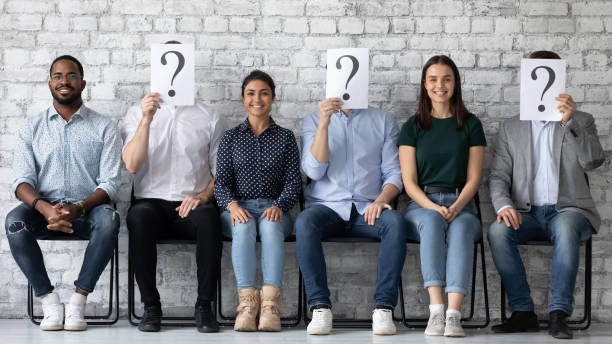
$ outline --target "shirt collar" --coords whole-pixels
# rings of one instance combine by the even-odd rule
[[[76,117],[75,116],[81,117],[85,117],[87,113],[88,109],[83,103],[79,108],[73,115],[71,119]],[[61,117],[53,105],[51,105],[48,110],[48,119],[51,119],[55,117]]]
[[[250,130],[250,124],[247,117],[239,126],[239,129],[243,132]],[[265,130],[275,130],[279,127],[274,121],[272,117],[270,115],[270,124],[268,128]]]

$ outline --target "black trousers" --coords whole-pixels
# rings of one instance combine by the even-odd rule
[[[140,289],[141,299],[145,306],[161,306],[160,296],[156,286],[156,274],[157,256],[156,241],[161,240],[173,239],[186,240],[196,240],[196,254],[198,289],[198,301],[211,301],[215,299],[215,289],[217,279],[220,273],[221,241],[221,228],[218,210],[214,204],[201,205],[189,213],[188,217],[182,219],[175,210],[182,202],[170,201],[158,199],[137,199],[132,203],[127,216],[127,224],[132,236],[132,258],[136,280]]]

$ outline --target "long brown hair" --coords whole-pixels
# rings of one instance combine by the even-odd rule
[[[457,130],[462,130],[464,121],[471,116],[471,115],[465,106],[462,99],[460,74],[455,64],[448,56],[442,55],[437,55],[430,58],[423,67],[420,88],[418,108],[415,115],[417,124],[421,130],[430,130],[432,126],[431,114],[432,110],[432,104],[425,88],[426,77],[426,73],[429,67],[435,64],[441,64],[449,66],[454,73],[455,84],[452,96],[450,100],[450,110],[453,115],[455,115],[457,123]]]

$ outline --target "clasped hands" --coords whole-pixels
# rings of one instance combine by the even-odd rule
[[[66,203],[59,203],[52,205],[49,203],[45,202],[41,204],[42,210],[41,212],[47,221],[48,222],[47,229],[67,233],[73,233],[72,222],[81,216],[82,212],[80,207],[74,204]]]

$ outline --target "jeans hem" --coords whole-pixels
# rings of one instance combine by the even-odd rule
[[[313,308],[318,305],[325,305],[329,307],[331,309],[332,307],[331,302],[327,302],[313,301],[308,303],[308,309],[312,311]]]
[[[50,289],[46,291],[41,293],[37,293],[35,292],[34,296],[37,297],[41,297],[47,294],[52,292],[54,289],[54,287],[52,286],[50,286]]]
[[[433,281],[428,281],[424,283],[424,287],[425,289],[429,287],[436,286],[442,287],[446,286],[446,282],[441,280],[431,280]]]
[[[560,306],[549,306],[548,309],[548,313],[550,313],[557,310],[560,310],[564,312],[568,315],[568,318],[573,313],[573,309],[567,309]]]
[[[76,287],[81,290],[88,293],[92,293],[94,289],[95,288],[87,288],[83,287],[77,283],[79,282],[77,281],[74,282],[75,287]]]
[[[395,305],[389,304],[391,303],[383,302],[375,302],[374,305],[374,309],[375,309],[382,306],[385,307],[389,307],[393,309],[395,309]]]
[[[467,288],[460,287],[456,286],[448,286],[445,288],[445,292],[448,293],[452,292],[453,293],[457,293],[465,295],[467,294]]]

